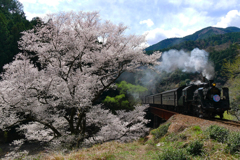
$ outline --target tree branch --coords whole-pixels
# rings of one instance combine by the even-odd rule
[[[39,120],[35,119],[32,117],[31,117],[28,119],[36,122],[37,122],[46,126],[52,130],[57,136],[58,137],[62,136],[60,132],[58,132],[58,130],[56,128],[49,124],[45,122],[43,122]]]
[[[108,84],[103,87],[104,88],[100,90],[92,101],[93,104],[101,95],[106,89],[118,79],[123,72],[122,70],[120,71],[119,71],[118,75]]]

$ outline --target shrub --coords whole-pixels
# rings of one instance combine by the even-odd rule
[[[172,133],[168,134],[165,138],[166,143],[167,142],[172,142],[177,141],[181,138],[180,137],[178,134],[174,133]]]
[[[187,160],[191,159],[189,158],[185,149],[175,149],[171,147],[172,148],[165,149],[162,153],[158,155],[158,159],[161,160]]]
[[[211,139],[217,140],[217,141],[222,143],[226,141],[229,133],[229,130],[223,127],[221,127],[216,125],[212,125],[207,129],[207,133],[208,132]]]
[[[161,125],[156,129],[152,130],[151,133],[154,137],[155,141],[156,140],[164,136],[167,132],[170,125],[170,123],[166,123],[168,124]]]
[[[154,140],[151,139],[147,141],[146,144],[153,145],[154,146],[155,145]]]
[[[186,135],[182,133],[183,134],[179,134],[179,138],[182,140],[187,140],[187,136]]]
[[[236,132],[231,132],[233,133],[230,133],[227,139],[227,143],[226,141],[227,145],[226,149],[228,152],[229,150],[231,154],[234,154],[236,152],[240,152],[240,133]]]
[[[196,131],[201,132],[202,131],[200,126],[196,125],[198,126],[194,126],[193,129],[193,131]]]
[[[203,143],[198,140],[191,142],[189,145],[186,150],[192,155],[200,155],[202,152],[203,147]]]
[[[142,144],[146,144],[144,143],[149,139],[141,137],[140,139],[139,137],[138,143],[144,145]]]

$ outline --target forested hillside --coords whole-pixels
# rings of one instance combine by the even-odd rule
[[[0,3],[0,72],[2,72],[2,69],[3,65],[12,61],[14,56],[19,52],[18,46],[17,42],[21,36],[21,32],[25,30],[27,30],[33,28],[33,26],[37,24],[37,19],[39,18],[35,18],[30,21],[27,20],[23,11],[23,6],[19,1],[15,0],[1,0]]]
[[[145,49],[148,53],[150,53],[155,50],[165,50],[170,47],[171,48],[176,48],[176,45],[182,47],[186,42],[187,47],[189,47],[191,46],[193,42],[191,41],[200,41],[201,43],[197,45],[199,45],[203,47],[205,47],[209,45],[216,45],[222,43],[224,43],[230,40],[233,42],[238,40],[240,38],[239,35],[235,35],[236,32],[240,32],[240,29],[236,27],[219,28],[213,27],[208,27],[194,33],[194,34],[186,36],[182,38],[171,38],[163,40]],[[228,33],[232,33],[234,34],[229,34],[226,36],[224,36]],[[220,38],[218,37],[219,35],[220,37]]]

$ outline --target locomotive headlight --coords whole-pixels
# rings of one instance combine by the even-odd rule
[[[213,85],[215,88],[216,84],[217,83],[212,83],[212,87]]]

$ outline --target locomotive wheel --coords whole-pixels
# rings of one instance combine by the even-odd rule
[[[199,108],[196,106],[194,106],[194,116],[198,117],[199,115]]]
[[[198,110],[198,116],[199,118],[203,118],[204,117],[203,112],[201,105],[199,105],[197,106]]]

